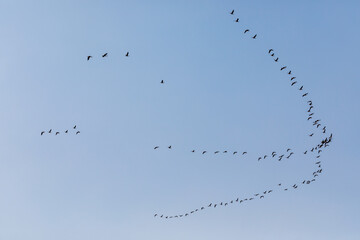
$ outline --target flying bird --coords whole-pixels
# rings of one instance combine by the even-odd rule
[[[301,96],[304,97],[308,95],[308,93],[306,93]]]
[[[106,53],[101,56],[103,57],[107,57],[108,53]]]
[[[299,89],[300,91],[303,90],[303,86],[302,85]]]
[[[51,129],[47,132],[50,133],[52,132],[52,129]]]
[[[276,62],[278,62],[279,58],[277,58],[273,60]]]
[[[125,56],[128,57],[129,57],[129,52],[127,52]]]
[[[285,66],[280,69],[281,71],[287,68],[287,66]]]
[[[162,81],[159,83],[164,84],[164,80],[160,80]]]
[[[256,39],[257,35],[256,33],[255,35],[251,38]]]
[[[80,131],[78,131],[77,130],[76,135],[80,133]]]
[[[243,152],[242,155],[247,154],[247,152]]]
[[[93,56],[87,56],[87,61],[89,61],[92,57]]]
[[[68,130],[66,130],[65,133],[68,133]]]
[[[239,22],[239,18],[238,17],[235,21],[235,22]]]
[[[292,86],[298,82],[296,81],[292,83],[291,86]]]
[[[270,54],[273,50],[274,49],[269,49],[268,53]]]
[[[234,10],[233,9],[230,13],[232,16],[234,14]]]
[[[56,132],[56,134],[55,135],[61,134],[59,133],[61,132]]]
[[[247,29],[244,31],[244,34],[250,31],[251,30]]]
[[[288,74],[291,75],[291,71],[289,71]]]
[[[167,147],[170,149],[173,147],[171,145]]]
[[[154,149],[155,150],[159,148],[159,146],[155,146]]]
[[[203,151],[202,154],[205,154],[206,152],[207,151]]]
[[[42,131],[41,134],[41,136],[46,132],[44,131]]]
[[[297,79],[296,78],[296,77],[292,77],[291,80]]]
[[[72,128],[75,129],[76,129],[76,125]]]

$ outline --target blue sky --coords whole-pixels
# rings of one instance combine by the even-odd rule
[[[360,87],[358,70],[360,49],[360,21],[358,1],[229,1],[139,1],[20,1],[0,0],[0,107],[1,111],[0,140],[0,240],[89,239],[254,239],[359,239],[360,209],[358,148]],[[288,192],[279,191],[262,201],[208,210],[184,219],[161,220],[153,217],[153,213],[177,214],[214,202],[226,201],[272,188],[278,183],[298,182],[313,172],[313,164],[300,153],[321,138],[317,134],[313,140],[306,136],[314,129],[306,119],[307,107],[297,90],[289,86],[289,77],[278,69],[286,64],[309,93],[309,99],[313,100],[316,114],[334,135],[334,142],[321,157],[324,173],[314,184]],[[294,157],[286,161],[256,161],[257,157],[273,151],[280,152],[289,147],[295,151]],[[248,151],[248,158],[225,155],[200,155],[201,150]],[[266,52],[272,47],[281,60],[276,64]],[[255,41],[242,33],[247,28],[259,35]],[[62,131],[58,136],[47,134],[40,136],[42,130]],[[76,135],[71,128],[75,123],[82,134]],[[92,61],[86,61],[87,55],[93,55]],[[105,51],[109,54],[107,58],[100,58]],[[72,133],[67,135],[62,132],[67,129]],[[161,146],[156,152],[152,149],[157,145]],[[234,8],[235,16],[228,14]],[[123,56],[129,50],[130,58]],[[237,16],[240,23],[233,22]]]

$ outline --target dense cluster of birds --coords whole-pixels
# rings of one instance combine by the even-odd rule
[[[319,159],[323,150],[329,146],[333,138],[332,132],[331,134],[322,139],[318,144],[302,152],[305,155],[313,155],[315,168],[311,176],[306,177],[303,181],[286,185],[281,183],[278,184],[275,188],[255,193],[253,195],[242,197],[236,197],[233,199],[227,201],[217,202],[211,202],[197,208],[174,215],[168,215],[157,213],[153,216],[166,219],[186,217],[210,208],[224,207],[236,204],[243,204],[248,201],[259,199],[263,199],[271,194],[271,193],[279,191],[286,191],[295,190],[302,186],[304,186],[313,183],[323,172],[323,168]],[[312,100],[307,100],[306,104],[308,105],[307,116],[307,121],[312,121],[312,126],[323,134],[327,134],[327,128],[320,119],[315,118],[314,106]],[[291,88],[292,87],[301,86],[296,89],[300,92],[300,97],[308,99],[309,97],[309,92],[307,92],[294,75],[291,69],[289,69],[287,65],[283,65],[279,68],[281,72],[285,72],[289,78]],[[277,154],[275,151],[268,155],[258,157],[257,161],[263,160],[269,157],[273,158],[277,157],[280,162],[284,157],[289,158],[295,154],[289,147],[284,154]],[[267,50],[267,54],[271,56],[277,64],[279,61],[279,57],[275,55],[275,50],[271,48]],[[230,152],[234,155],[242,153],[242,155],[247,155],[246,151],[241,152],[235,151]],[[212,154],[227,153],[229,152],[226,150],[221,151],[217,150]],[[244,34],[251,32],[250,29],[244,28]],[[205,154],[210,153],[206,150],[201,150],[200,153]],[[307,135],[312,138],[316,132],[312,132]],[[259,34],[254,34],[251,39],[256,39]],[[235,10],[231,10],[230,15],[234,15]],[[241,20],[237,18],[233,21],[237,23]],[[172,149],[171,144],[166,148]],[[159,149],[159,146],[155,146],[154,149]],[[199,152],[194,149],[190,152]]]
[[[46,133],[50,134],[55,133],[55,136],[60,134],[62,132],[58,131],[54,131],[51,129],[47,131],[41,131],[40,135],[42,136]],[[81,131],[77,130],[77,126],[75,124],[72,129],[76,131],[72,131],[75,132],[76,135],[80,134],[80,132]],[[71,130],[70,133],[68,129],[63,131],[65,134],[71,133]]]

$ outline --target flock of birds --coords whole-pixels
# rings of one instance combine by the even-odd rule
[[[54,131],[51,129],[47,131],[48,134],[50,134],[54,132],[55,132],[55,136],[60,134],[60,132],[58,131]],[[75,124],[73,128],[75,130],[75,134],[77,135],[80,134],[80,131],[77,130],[77,126]],[[40,135],[43,136],[46,132],[46,131],[41,131]],[[68,134],[69,132],[68,128],[67,130],[64,131],[65,134]]]
[[[214,202],[210,202],[200,207],[174,215],[170,215],[155,213],[153,216],[165,219],[178,218],[186,217],[210,208],[225,207],[230,205],[239,204],[258,199],[263,199],[273,193],[273,192],[295,190],[302,186],[308,185],[315,181],[321,175],[323,171],[321,164],[319,160],[324,149],[328,147],[332,141],[333,137],[332,132],[329,136],[323,137],[319,143],[309,149],[304,150],[301,154],[308,155],[313,154],[315,168],[311,176],[303,179],[303,181],[286,185],[279,183],[275,188],[255,193],[252,195],[244,197],[237,197],[228,201]],[[314,129],[320,131],[320,134],[326,134],[327,132],[326,126],[322,123],[320,119],[315,119],[315,112],[313,111],[314,107],[312,100],[307,100],[306,104],[308,105],[307,116],[307,121],[312,121],[312,125]],[[266,159],[267,157],[272,158],[277,157],[280,162],[284,157],[289,158],[295,154],[290,148],[287,148],[286,153],[279,154],[274,151],[271,154],[258,157],[258,161]],[[292,70],[285,65],[281,65],[280,71],[286,71],[287,75],[289,76],[290,86],[293,87],[300,85],[300,83],[293,74]],[[271,56],[277,64],[279,61],[279,57],[275,55],[275,50],[271,48],[267,50],[267,54]],[[304,91],[304,87],[302,84],[298,89],[300,92],[302,98],[309,98],[309,93]],[[247,155],[246,151],[241,152],[235,151],[230,152],[235,156],[236,154]],[[227,149],[223,151],[216,150],[212,154],[228,153]],[[203,155],[209,153],[206,149],[199,152]],[[250,33],[250,29],[245,29],[244,34]],[[234,20],[237,24],[240,21],[238,17]],[[258,35],[254,34],[251,39],[256,39]],[[308,136],[313,137],[315,133],[311,132]],[[231,10],[230,15],[234,15],[235,10]],[[153,150],[159,149],[159,146],[155,146]],[[190,151],[193,153],[198,152],[194,149]],[[172,149],[171,144],[166,148]]]

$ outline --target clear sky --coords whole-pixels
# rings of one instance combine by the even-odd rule
[[[238,1],[192,0],[174,1],[46,0],[40,1],[0,0],[0,240],[129,239],[179,240],[186,239],[266,239],[270,240],[309,239],[360,239],[359,148],[360,94],[359,58],[360,57],[360,1]],[[313,100],[316,114],[334,135],[333,143],[321,156],[323,175],[314,183],[289,192],[277,191],[262,200],[203,211],[187,218],[166,220],[152,217],[156,213],[174,215],[215,202],[228,201],[274,187],[279,182],[289,184],[300,181],[313,172],[313,164],[300,153],[322,138],[316,134],[312,140],[307,135],[314,129],[306,120],[307,106],[297,90],[290,86],[287,74],[278,70],[286,64],[309,94],[309,99]],[[280,152],[289,147],[296,153],[292,158],[279,162],[273,159],[257,162],[257,157],[275,151]],[[249,152],[247,158],[230,154],[213,154],[215,150],[245,151]],[[280,60],[276,64],[266,52],[272,47]],[[242,32],[247,28],[259,35],[255,41]],[[53,129],[53,133],[40,136],[40,132]],[[72,128],[75,124],[80,132],[77,136]],[[90,61],[85,61],[88,55],[94,56]],[[235,8],[234,17],[228,13]],[[107,51],[108,58],[100,57]],[[210,154],[199,154],[206,149]],[[130,58],[124,57],[129,50]]]

